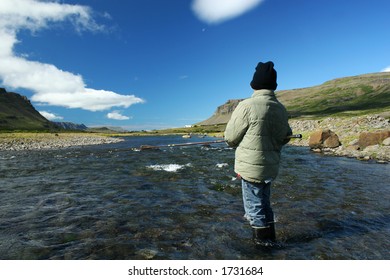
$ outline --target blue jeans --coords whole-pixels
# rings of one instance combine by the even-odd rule
[[[271,182],[265,183],[255,183],[246,181],[242,178],[242,185],[243,201],[245,212],[245,217],[249,222],[252,227],[257,228],[264,228],[269,227],[269,224],[274,222],[274,214],[270,202],[270,192]]]

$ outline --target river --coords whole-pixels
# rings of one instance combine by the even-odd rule
[[[390,259],[390,165],[359,161],[355,159],[322,156],[310,152],[307,148],[286,146],[283,151],[280,173],[272,188],[272,204],[275,212],[278,246],[265,250],[258,250],[253,247],[251,229],[244,220],[240,184],[233,173],[234,151],[222,143],[207,147],[195,146],[142,150],[129,148],[136,148],[143,144],[158,145],[191,141],[209,141],[215,139],[183,139],[179,136],[151,137],[128,137],[121,143],[56,150],[0,152],[0,259],[7,259],[180,259],[366,259]]]

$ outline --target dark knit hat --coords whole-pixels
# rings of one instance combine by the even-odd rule
[[[256,68],[256,70],[253,76],[253,78],[250,84],[253,89],[256,90],[265,89],[276,90],[277,86],[277,73],[274,68],[274,63],[270,61],[265,63],[259,62]]]

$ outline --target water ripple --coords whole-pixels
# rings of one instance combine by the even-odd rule
[[[117,144],[52,151],[0,152],[0,254],[2,259],[389,259],[390,217],[389,165],[370,164],[350,159],[327,157],[310,153],[307,149],[287,146],[283,153],[283,160],[279,176],[273,186],[272,201],[277,221],[278,246],[265,251],[257,251],[252,245],[250,228],[244,220],[240,184],[233,171],[234,161],[234,151],[221,144],[206,147],[192,146],[143,151],[132,150],[143,144],[162,145],[183,141],[179,136],[129,138]]]

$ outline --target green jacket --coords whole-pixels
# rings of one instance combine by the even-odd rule
[[[278,173],[282,146],[288,143],[287,136],[291,135],[292,131],[289,125],[287,112],[285,108],[277,99],[273,91],[263,89],[254,91],[252,97],[240,102],[234,111],[227,125],[225,132],[225,139],[228,145],[232,147],[237,147],[235,158],[235,172],[247,181],[260,183],[266,180],[274,180]]]

